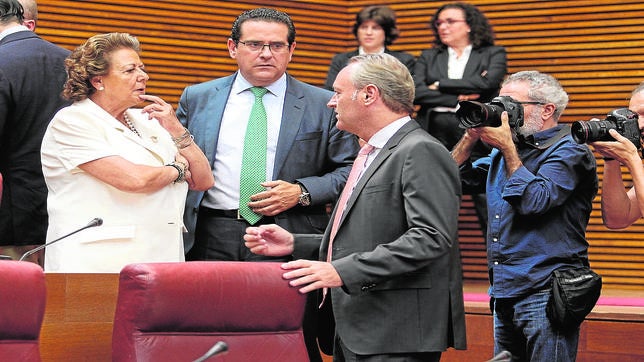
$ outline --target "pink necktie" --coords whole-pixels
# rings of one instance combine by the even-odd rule
[[[331,261],[331,256],[332,244],[345,208],[350,195],[355,187],[358,179],[364,168],[368,155],[376,147],[369,145],[367,142],[360,150],[355,160],[338,203],[330,234],[330,237],[327,256],[327,262]]]
[[[352,192],[355,187],[359,177],[364,169],[368,155],[373,151],[375,147],[366,143],[360,150],[355,160],[336,208],[336,212],[334,218],[330,234],[326,261],[330,263],[332,256],[332,249],[333,241],[337,232],[338,227],[348,200]],[[329,288],[323,288],[323,299],[320,305],[321,308]]]

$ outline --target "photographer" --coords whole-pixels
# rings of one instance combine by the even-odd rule
[[[557,328],[545,312],[550,296],[552,273],[558,269],[570,269],[588,264],[585,232],[598,186],[595,159],[588,146],[577,143],[572,139],[568,125],[558,125],[558,121],[568,102],[568,96],[557,80],[549,75],[533,71],[522,71],[508,77],[503,83],[500,94],[509,108],[505,112],[478,112],[480,116],[498,114],[498,119],[481,121],[474,127],[469,127],[451,154],[461,168],[463,188],[486,187],[488,212],[487,252],[490,287],[491,306],[493,310],[495,355],[506,349],[519,361],[575,361],[580,327],[574,324],[570,329]],[[469,158],[473,145],[480,139],[494,148],[489,155],[470,163]],[[496,106],[488,105],[488,111],[493,111]]]
[[[617,141],[598,141],[590,143],[598,153],[605,157],[604,176],[602,188],[602,195],[601,204],[603,221],[608,228],[615,229],[628,227],[644,215],[644,170],[638,150],[634,144],[615,130],[609,130],[609,134]],[[639,115],[639,129],[644,130],[644,81],[632,92],[628,108]],[[620,164],[627,167],[632,177],[633,186],[627,192],[624,186]]]

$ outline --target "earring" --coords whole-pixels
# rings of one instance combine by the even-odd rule
[[[98,89],[99,91],[103,91],[105,88],[102,86],[101,85]]]

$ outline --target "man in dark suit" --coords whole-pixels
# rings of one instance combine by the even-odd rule
[[[334,361],[439,361],[442,352],[449,347],[465,349],[465,329],[460,257],[457,239],[457,224],[461,193],[458,169],[445,148],[410,118],[413,108],[414,87],[410,73],[402,63],[389,54],[356,56],[338,75],[334,84],[335,94],[328,104],[337,114],[339,128],[355,134],[366,142],[356,160],[342,195],[332,215],[333,222],[323,235],[292,234],[275,225],[265,225],[247,228],[246,244],[253,252],[264,255],[280,255],[291,254],[295,257],[307,256],[319,245],[319,261],[300,259],[283,264],[285,278],[304,293],[329,288],[336,326]]]
[[[295,48],[295,29],[289,15],[273,9],[260,8],[244,12],[235,21],[227,44],[231,58],[237,61],[239,70],[230,76],[187,87],[181,97],[177,114],[211,162],[216,182],[214,187],[205,193],[191,191],[188,196],[184,218],[189,232],[184,238],[188,260],[233,260],[250,261],[268,259],[253,254],[244,246],[243,237],[246,226],[275,223],[293,232],[310,233],[322,233],[328,222],[327,204],[335,202],[345,183],[358,147],[356,136],[336,129],[334,113],[325,104],[332,96],[331,92],[301,82],[285,73]],[[266,166],[265,176],[255,185],[260,189],[249,198],[240,200],[242,178],[246,176],[243,169],[245,135],[255,100],[252,88],[262,88],[266,93],[262,97],[266,126],[266,150],[260,153],[267,158],[260,166]],[[308,320],[313,314],[307,312],[304,331],[312,361],[321,361],[317,344],[311,336]],[[255,215],[243,216],[241,208],[250,207]]]
[[[64,61],[70,52],[42,39],[23,25],[23,9],[18,0],[0,0],[0,173],[4,175],[3,201],[0,207],[0,245],[2,253],[18,258],[25,252],[45,242],[48,220],[46,204],[47,190],[42,173],[40,157],[40,145],[47,125],[56,111],[68,103],[59,96],[66,78]],[[42,253],[38,253],[30,260],[42,263]]]

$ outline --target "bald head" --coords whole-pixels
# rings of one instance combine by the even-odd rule
[[[35,31],[38,15],[37,3],[36,0],[18,0],[23,7],[24,11],[24,17],[23,24],[32,31]]]

